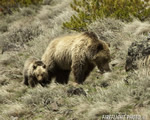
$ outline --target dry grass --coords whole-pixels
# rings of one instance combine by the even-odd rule
[[[60,85],[53,82],[49,86],[44,88],[39,85],[35,88],[28,88],[22,84],[22,72],[24,61],[30,56],[41,57],[47,46],[52,39],[58,36],[70,33],[71,31],[62,30],[62,23],[70,18],[70,16],[74,13],[69,6],[70,1],[66,0],[57,1],[45,0],[44,5],[37,11],[30,8],[24,9],[0,20],[0,41],[1,45],[0,47],[2,50],[4,42],[9,49],[2,54],[0,54],[0,120],[55,120],[100,120],[105,115],[111,114],[116,115],[121,114],[134,115],[138,114],[144,117],[148,120],[150,119],[150,81],[149,83],[150,77],[142,68],[134,72],[126,73],[124,69],[127,52],[129,45],[134,41],[146,39],[150,24],[149,22],[144,22],[134,21],[133,23],[127,24],[117,20],[111,19],[98,20],[89,26],[89,30],[95,32],[99,38],[107,42],[111,43],[111,49],[110,47],[112,58],[112,72],[101,75],[96,68],[87,79],[84,84],[73,87],[72,83],[73,79],[72,74],[68,85]],[[68,92],[73,89],[81,89],[78,94]],[[17,50],[15,48],[17,44],[19,46]],[[3,30],[6,25],[7,31]],[[2,23],[6,23],[3,28]]]
[[[147,22],[141,22],[137,20],[132,21],[134,22],[125,25],[124,31],[128,33],[130,32],[131,33],[136,36],[139,35],[144,35],[142,34],[148,35],[149,32],[150,34],[150,24],[147,20]]]

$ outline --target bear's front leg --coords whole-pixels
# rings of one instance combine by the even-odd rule
[[[27,86],[29,85],[28,80],[28,76],[24,75],[24,79],[23,84]]]
[[[48,85],[44,83],[40,83],[40,84],[42,87],[46,87]]]
[[[46,80],[46,78],[41,82],[38,83],[43,87],[47,87],[48,83],[49,85],[51,81],[48,81],[48,77]]]
[[[35,87],[37,84],[37,80],[33,79],[35,78],[29,77],[29,81],[28,81],[30,86],[33,87]]]
[[[85,67],[86,69],[85,65],[80,63],[81,62],[75,62],[78,64],[73,64],[72,66],[72,70],[74,77],[75,81],[79,84],[83,84],[83,82],[84,82],[86,77],[85,72]]]

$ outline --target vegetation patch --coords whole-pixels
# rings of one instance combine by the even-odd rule
[[[142,21],[143,21],[149,18],[150,12],[150,5],[149,0],[74,0],[72,4],[71,3],[71,8],[76,11],[77,15],[73,15],[70,20],[69,22],[65,22],[63,25],[63,27],[67,28],[72,30],[81,31],[87,30],[87,26],[93,22],[98,19],[101,19],[109,17],[119,19],[123,21],[127,21],[128,22],[133,20],[133,18],[136,18]]]

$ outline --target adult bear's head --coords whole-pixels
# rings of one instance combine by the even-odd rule
[[[103,41],[101,41],[97,42],[93,47],[95,48],[93,49],[94,51],[93,61],[94,63],[102,73],[106,72],[110,72],[111,70],[109,64],[111,60],[110,52],[109,48],[109,44],[107,44],[107,43]]]

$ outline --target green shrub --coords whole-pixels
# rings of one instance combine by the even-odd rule
[[[87,29],[87,25],[88,25],[97,19],[101,18],[110,17],[122,20],[123,21],[128,21],[126,22],[132,21],[133,18],[137,18],[142,21],[143,21],[149,18],[150,16],[150,4],[149,0],[74,0],[72,4],[71,3],[71,8],[77,12],[77,15],[74,15],[72,16],[70,21],[69,22],[65,22],[63,25],[64,28],[68,28],[73,30],[82,31]]]
[[[19,8],[20,7],[26,7],[30,5],[36,5],[40,4],[43,0],[0,0],[0,13],[7,14],[11,14],[13,9],[14,10],[15,10]]]

